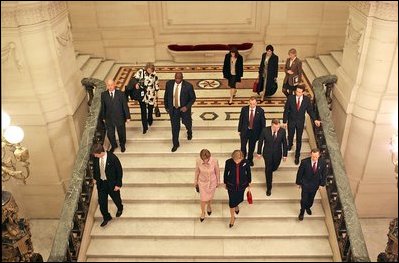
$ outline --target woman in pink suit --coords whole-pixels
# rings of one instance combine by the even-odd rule
[[[211,202],[214,196],[215,190],[219,186],[220,182],[220,170],[219,165],[217,159],[211,158],[211,153],[206,149],[202,149],[200,153],[200,158],[196,162],[195,176],[194,185],[199,190],[201,202],[201,214],[200,221],[202,222],[205,218],[205,206],[207,203],[207,214],[211,215],[212,211],[211,206]]]

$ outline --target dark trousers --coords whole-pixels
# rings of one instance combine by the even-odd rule
[[[272,153],[271,156],[269,156],[263,155],[264,160],[265,164],[265,170],[266,186],[266,190],[270,190],[271,192],[272,186],[273,176],[273,172],[277,170],[281,162],[281,158],[279,159],[274,159]]]
[[[153,111],[154,105],[151,105],[146,103],[142,101],[139,101],[141,113],[141,118],[143,130],[144,131],[148,130],[148,125],[152,125],[153,121]]]
[[[182,122],[185,126],[187,130],[187,135],[192,135],[192,123],[191,110],[189,110],[185,112],[180,111],[180,108],[177,108],[173,107],[169,112],[171,122],[172,130],[172,134],[173,146],[179,146],[179,140],[180,124],[180,120],[182,120]]]
[[[295,89],[296,91],[296,86],[292,86],[287,83],[289,82],[285,83],[284,83],[282,88],[282,92],[286,95],[287,98],[289,94],[294,94]]]
[[[106,125],[107,135],[112,147],[116,148],[117,146],[117,144],[115,134],[115,128],[117,129],[120,147],[125,146],[126,142],[126,132],[125,123],[124,123],[121,125],[117,125],[106,123]]]
[[[254,132],[252,129],[248,129],[246,134],[240,136],[241,144],[241,150],[244,154],[244,158],[246,158],[247,155],[247,144],[249,141],[248,158],[247,158],[249,161],[253,161],[253,154],[255,147],[257,139],[255,136]]]
[[[296,145],[295,158],[299,159],[300,155],[301,148],[302,142],[302,136],[304,127],[304,123],[299,123],[295,122],[293,123],[289,121],[288,124],[288,146],[291,147],[292,147],[293,143],[293,140],[295,132],[296,132]]]
[[[109,195],[115,204],[118,210],[123,210],[123,207],[121,198],[120,194],[120,190],[116,191],[115,192],[113,188],[108,184],[107,180],[101,180],[97,181],[98,199],[100,210],[104,220],[109,220],[112,218],[108,210],[108,195]]]
[[[305,209],[309,209],[312,207],[314,200],[314,198],[317,192],[317,190],[315,191],[304,191],[302,187],[301,196],[301,209],[302,213]]]

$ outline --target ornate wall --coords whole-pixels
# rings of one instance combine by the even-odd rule
[[[116,2],[100,1],[84,2],[68,2],[75,48],[79,51],[91,53],[124,62],[135,63],[141,63],[149,61],[169,61],[173,60],[166,47],[170,44],[233,43],[254,42],[254,49],[249,58],[259,59],[267,44],[273,44],[281,59],[285,59],[290,48],[297,47],[299,57],[306,57],[342,49],[345,37],[346,21],[348,17],[348,3],[324,1],[319,2],[293,1],[261,1],[227,2],[220,1],[206,2],[144,1]]]
[[[31,175],[26,185],[11,180],[5,184],[5,188],[12,192],[24,215],[33,218],[58,218],[61,210],[76,154],[81,133],[87,110],[85,99],[85,92],[80,83],[81,73],[76,64],[70,24],[66,2],[47,1],[49,2],[35,1],[24,2],[18,1],[1,1],[1,65],[2,75],[1,82],[2,108],[12,117],[12,124],[20,126],[25,130],[25,137],[23,143],[30,151]]]
[[[380,2],[376,1],[368,2],[351,2],[343,56],[342,66],[337,70],[338,82],[334,91],[333,112],[333,117],[341,143],[341,150],[344,155],[345,164],[360,217],[392,217],[397,216],[397,186],[389,147],[390,139],[393,133],[391,121],[393,115],[398,106],[398,6],[397,2],[390,1]]]

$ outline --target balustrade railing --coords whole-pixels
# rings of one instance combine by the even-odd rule
[[[317,116],[321,119],[322,124],[319,128],[313,124],[313,129],[317,146],[321,152],[321,156],[326,160],[327,166],[327,179],[326,188],[335,230],[335,232],[339,247],[342,261],[347,262],[370,262],[368,253],[358,216],[348,178],[345,171],[344,164],[331,116],[331,104],[332,100],[330,99],[332,86],[336,83],[337,77],[333,75],[318,77],[313,82],[314,104]],[[324,87],[327,87],[326,92]]]
[[[100,120],[98,119],[101,105],[101,92],[106,90],[105,82],[97,79],[90,78],[85,80],[97,88],[92,101],[80,144],[78,153],[76,158],[68,191],[66,195],[60,219],[48,261],[51,262],[60,262],[64,261],[73,262],[77,261],[88,212],[93,189],[93,177],[91,155],[90,151],[92,146],[95,142],[103,143],[105,136],[105,128]]]

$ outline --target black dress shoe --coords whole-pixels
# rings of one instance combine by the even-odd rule
[[[250,166],[254,166],[254,163],[251,159],[250,164]]]
[[[171,152],[175,152],[179,146],[173,146],[171,150]]]
[[[126,150],[125,146],[121,146],[121,151],[122,153],[126,151]]]
[[[148,125],[151,126],[152,126],[153,122],[154,121],[148,121]]]
[[[308,215],[312,215],[312,212],[310,208],[308,208],[307,210],[306,208],[306,212]]]
[[[299,215],[298,216],[299,221],[302,221],[304,218],[304,211],[301,210]]]
[[[147,133],[147,129],[145,129],[144,131],[143,129],[143,134],[146,134]]]
[[[107,225],[110,220],[112,220],[112,218],[111,218],[107,220],[105,220],[103,221],[100,226],[103,227]]]
[[[266,193],[267,196],[270,196],[271,194],[271,190],[267,190]]]
[[[118,210],[116,214],[116,217],[120,217],[122,214],[123,210]]]
[[[295,163],[294,161],[295,165],[297,165],[299,164],[299,158],[295,158]]]
[[[192,140],[192,134],[188,134],[187,137],[188,140]]]

